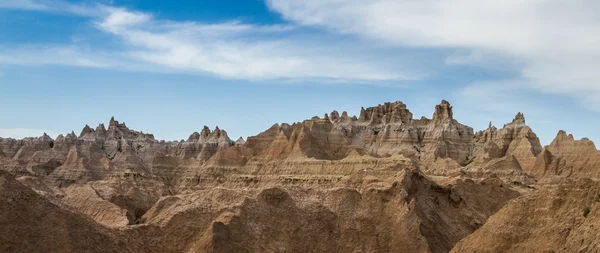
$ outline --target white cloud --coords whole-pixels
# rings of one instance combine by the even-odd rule
[[[18,9],[31,10],[46,10],[47,6],[44,5],[30,0],[0,0],[0,8]]]
[[[51,137],[56,138],[59,134],[54,132],[40,129],[36,129],[16,128],[0,128],[0,137],[5,138],[10,138],[21,139],[27,137],[39,137],[43,135],[45,133]]]
[[[110,66],[110,64],[100,59],[100,56],[96,55],[89,51],[83,50],[74,46],[49,46],[29,45],[10,49],[4,48],[0,48],[0,64],[13,65],[32,65],[36,66],[41,65],[59,65],[85,67],[106,68]]]
[[[226,78],[257,79],[290,79],[365,82],[412,80],[420,79],[437,70],[407,65],[416,57],[401,58],[380,50],[382,41],[385,47],[406,50],[418,48],[441,48],[452,52],[434,60],[451,65],[470,65],[501,70],[515,71],[520,74],[519,83],[544,91],[573,96],[593,108],[600,108],[600,55],[600,19],[596,18],[600,10],[600,2],[593,0],[560,1],[556,0],[491,0],[487,1],[471,0],[375,0],[371,1],[351,0],[267,0],[267,5],[294,24],[269,26],[248,24],[238,21],[216,23],[177,22],[159,19],[152,14],[99,5],[72,4],[60,1],[0,0],[0,8],[18,8],[68,13],[92,18],[99,30],[118,37],[125,43],[123,51],[104,52],[98,48],[86,51],[72,45],[31,47],[31,51],[0,52],[0,64],[55,64],[167,72],[206,73]],[[335,33],[314,35],[298,32],[297,25],[320,27]],[[354,35],[379,43],[368,44],[344,36],[340,37],[338,33]]]
[[[381,62],[370,60],[359,52],[341,52],[335,47],[336,41],[312,41],[292,38],[293,26],[264,26],[245,24],[238,21],[205,24],[192,22],[176,22],[155,19],[149,14],[114,8],[105,8],[111,13],[96,24],[99,29],[122,38],[131,49],[126,54],[136,60],[176,71],[192,73],[207,73],[227,78],[256,79],[324,79],[370,81],[411,80],[417,78],[416,74],[403,73],[390,65],[386,65]]]
[[[103,5],[77,5],[59,1],[47,2],[39,0],[30,2],[44,7],[46,11],[67,13],[89,17],[99,30],[118,38],[125,44],[119,49],[93,48],[94,42],[77,35],[77,41],[83,41],[86,45],[79,48],[76,41],[69,45],[29,45],[3,50],[0,46],[0,64],[27,65],[61,65],[161,72],[199,74],[209,74],[225,78],[259,80],[280,79],[289,80],[306,80],[324,82],[390,82],[421,79],[424,73],[408,66],[399,70],[399,63],[383,59],[385,55],[376,49],[366,48],[359,44],[341,39],[295,33],[295,27],[291,25],[256,25],[243,23],[236,20],[220,23],[179,22],[157,19],[151,14]],[[383,57],[377,57],[378,52]]]
[[[67,1],[55,0],[0,0],[0,9],[15,9],[33,11],[40,11],[63,14],[68,14],[89,17],[98,17],[106,15],[106,10],[100,5],[93,5],[86,3],[81,3],[75,4]]]
[[[457,50],[472,50],[473,54],[467,54],[462,57],[453,56],[445,61],[452,64],[482,64],[487,60],[496,56],[512,59],[520,69],[522,81],[529,86],[545,91],[569,95],[576,98],[592,107],[600,108],[600,55],[600,20],[597,15],[600,11],[600,0],[577,0],[571,1],[549,0],[490,0],[486,1],[474,0],[375,0],[371,1],[351,0],[266,0],[269,7],[278,12],[286,19],[307,26],[316,26],[340,33],[351,34],[403,47],[418,47],[443,48]]]
[[[116,33],[120,31],[118,30],[123,30],[139,24],[143,24],[149,22],[151,18],[148,14],[136,12],[130,12],[122,9],[107,7],[102,8],[108,11],[108,15],[99,25],[103,28],[111,32]]]

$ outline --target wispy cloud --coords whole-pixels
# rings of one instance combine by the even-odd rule
[[[30,0],[1,0],[0,3],[0,8],[18,9],[31,10],[47,10],[48,8],[47,6]]]
[[[543,91],[564,94],[577,98],[591,107],[600,108],[600,72],[596,71],[600,66],[600,22],[596,15],[600,12],[600,2],[595,0],[562,1],[558,0],[534,1],[506,0],[448,0],[444,1],[432,0],[376,0],[367,2],[359,0],[309,0],[305,1],[285,0],[267,0],[269,7],[280,14],[286,19],[301,25],[318,27],[338,33],[350,34],[403,47],[445,48],[451,50],[471,50],[472,54],[456,55],[444,60],[451,64],[483,64],[499,56],[513,61],[520,68],[521,78],[518,82]]]
[[[158,18],[152,14],[97,4],[75,4],[59,1],[27,0],[0,0],[0,8],[14,8],[66,13],[88,17],[99,31],[116,37],[123,43],[121,50],[107,49],[97,46],[85,51],[75,45],[44,45],[20,47],[16,50],[0,51],[0,64],[53,64],[213,75],[225,78],[263,80],[270,79],[318,80],[332,82],[388,82],[423,79],[427,71],[436,74],[434,70],[409,65],[416,57],[403,58],[389,54],[376,45],[394,49],[434,48],[451,52],[432,60],[450,65],[468,65],[493,69],[514,71],[520,75],[514,80],[520,84],[545,92],[568,95],[577,99],[591,108],[600,108],[600,61],[600,20],[596,18],[600,9],[600,2],[593,0],[564,1],[474,0],[421,0],[375,0],[366,2],[359,0],[266,0],[266,5],[291,23],[276,25],[256,25],[234,20],[221,23],[180,22]],[[306,26],[322,28],[324,34],[310,35],[300,32]],[[354,37],[358,37],[377,42],[372,45]]]
[[[382,59],[386,56],[380,51],[381,57],[375,57],[379,50],[372,48],[366,49],[357,43],[338,38],[319,39],[320,36],[297,35],[294,25],[254,25],[235,20],[219,23],[179,22],[155,18],[151,13],[132,11],[127,9],[101,5],[85,6],[58,2],[61,8],[34,2],[50,11],[60,11],[89,17],[91,21],[99,31],[116,37],[123,43],[121,49],[92,48],[84,50],[75,45],[44,45],[20,47],[16,50],[8,50],[0,51],[0,64],[41,65],[51,64],[90,67],[129,69],[151,71],[214,75],[220,77],[234,79],[266,80],[299,79],[329,82],[389,82],[421,79],[424,73],[409,67],[399,69],[400,63]]]
[[[131,49],[127,54],[140,61],[157,65],[179,71],[207,73],[228,78],[259,79],[283,79],[306,78],[341,79],[378,81],[414,79],[416,77],[393,69],[378,62],[368,61],[358,53],[342,52],[327,44],[317,45],[312,41],[291,39],[290,27],[282,26],[261,26],[242,23],[238,21],[219,23],[174,22],[166,20],[157,20],[147,13],[133,12],[124,9],[110,8],[110,14],[96,24],[98,28],[121,38]]]
[[[76,3],[72,3],[67,1],[57,0],[0,0],[0,9],[12,9],[32,11],[39,11],[67,14],[90,17],[99,17],[107,14],[100,4],[93,4],[88,2]]]
[[[27,45],[9,49],[5,48],[0,48],[0,64],[13,65],[59,65],[85,67],[104,68],[111,66],[108,62],[104,62],[101,57],[89,51],[83,50],[74,46],[52,45],[54,46],[42,45]]]

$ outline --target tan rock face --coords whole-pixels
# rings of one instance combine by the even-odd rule
[[[336,111],[294,124],[276,124],[258,135],[232,141],[225,130],[204,128],[190,135],[186,141],[156,141],[153,135],[133,130],[112,118],[106,128],[102,123],[96,129],[85,125],[78,137],[74,132],[52,139],[48,136],[18,140],[0,138],[0,215],[0,235],[0,251],[53,252],[394,252],[449,252],[460,240],[487,224],[457,247],[456,252],[489,252],[532,252],[560,244],[567,253],[571,249],[595,249],[594,229],[581,227],[578,221],[555,227],[551,210],[559,207],[565,220],[575,213],[567,205],[592,205],[582,200],[570,200],[599,190],[587,184],[571,186],[570,178],[596,178],[600,167],[600,153],[588,139],[577,141],[562,131],[553,143],[544,149],[521,113],[499,130],[492,126],[474,135],[473,129],[457,122],[450,102],[443,101],[433,109],[433,117],[416,119],[403,102],[395,102],[362,109],[358,118]],[[527,231],[510,236],[504,226],[521,231],[525,225],[547,232],[548,239]],[[567,233],[564,241],[552,242],[554,233],[563,233],[575,229],[586,235],[581,238]],[[522,221],[517,207],[541,217]],[[496,242],[478,233],[489,230]],[[532,207],[539,197],[542,210]],[[541,194],[560,196],[547,200]],[[14,179],[2,171],[7,171],[19,179]],[[39,219],[37,224],[25,217]],[[39,231],[55,233],[52,237]],[[492,214],[492,223],[485,223]]]
[[[598,183],[588,179],[574,181],[567,181],[562,183],[545,185],[525,196],[520,197],[512,201],[504,208],[492,216],[484,226],[471,235],[459,242],[451,252],[600,252],[600,241],[597,236],[600,222],[600,202],[597,201],[597,197],[600,192],[600,187]],[[584,216],[585,208],[590,208],[589,214]]]
[[[568,177],[591,178],[598,179],[600,172],[600,151],[597,150],[593,142],[586,138],[579,140],[575,140],[573,136],[568,134],[564,131],[560,131],[551,144],[547,146],[537,158],[535,165],[531,171],[532,174],[538,177],[546,177],[557,176]]]
[[[532,166],[536,156],[541,152],[542,147],[538,138],[529,126],[525,125],[525,119],[523,114],[518,113],[511,123],[505,124],[503,128],[499,130],[490,124],[489,128],[476,134],[475,141],[474,155],[477,159],[477,161],[485,163],[487,161],[509,155],[514,155],[520,163],[522,167],[526,170]]]
[[[357,133],[350,136],[354,143],[372,153],[378,155],[402,154],[426,166],[434,163],[438,158],[442,159],[449,158],[459,164],[467,160],[471,152],[473,140],[473,132],[472,128],[462,125],[453,118],[452,108],[448,102],[444,100],[441,104],[436,106],[432,121],[428,119],[413,120],[410,112],[402,102],[390,103],[366,109],[359,119],[351,125],[346,124],[339,124],[339,128],[344,129],[349,133]]]
[[[146,176],[154,175],[167,178],[174,177],[170,172],[177,171],[176,166],[187,161],[200,164],[212,157],[217,151],[235,145],[228,137],[226,131],[216,128],[213,132],[205,126],[201,133],[194,133],[184,142],[172,142],[156,141],[153,135],[128,129],[126,125],[111,118],[108,129],[101,123],[95,130],[85,125],[78,138],[73,132],[65,136],[60,136],[54,141],[47,135],[37,138],[27,138],[22,140],[6,139],[0,139],[0,148],[5,159],[12,161],[3,164],[5,170],[22,175],[32,175],[46,177],[55,185],[66,186],[73,183],[81,183],[108,178],[110,175],[133,171]],[[171,157],[179,161],[164,168],[165,164],[160,163],[164,157]],[[153,162],[158,162],[156,168]]]
[[[123,209],[99,196],[93,187],[89,185],[76,186],[74,185],[64,189],[65,197],[61,199],[61,202],[66,204],[87,215],[99,223],[109,227],[123,227],[131,223],[130,222],[127,216],[127,210]]]
[[[248,139],[242,148],[248,150],[252,157],[244,157],[239,159],[246,161],[245,166],[251,168],[255,171],[261,171],[265,167],[277,167],[288,162],[310,159],[325,160],[343,160],[353,149],[370,156],[381,157],[396,155],[401,155],[425,166],[433,165],[437,159],[449,159],[453,161],[452,165],[454,170],[462,163],[468,160],[473,146],[473,130],[469,127],[462,125],[453,119],[452,108],[446,100],[435,108],[434,120],[423,119],[419,120],[412,120],[412,114],[402,102],[389,103],[361,110],[361,115],[356,119],[351,119],[345,111],[341,115],[336,111],[332,112],[330,117],[322,119],[317,117],[300,123],[275,125],[266,131]],[[296,164],[298,173],[303,173],[301,164]],[[359,165],[356,169],[365,169]]]
[[[128,236],[117,231],[108,229],[94,222],[90,218],[55,204],[20,183],[7,173],[0,170],[0,228],[0,252],[144,252],[144,245],[137,240],[131,240]]]
[[[456,242],[482,225],[488,217],[500,208],[509,200],[520,195],[496,179],[478,183],[468,180],[456,180],[449,184],[441,185],[433,182],[417,170],[391,170],[357,173],[338,181],[337,187],[323,189],[315,188],[309,190],[292,185],[261,188],[209,188],[192,193],[163,198],[144,216],[146,225],[134,228],[132,234],[140,233],[143,238],[150,238],[146,243],[158,252],[274,252],[404,252],[447,252]],[[176,241],[180,243],[166,243]]]
[[[480,173],[495,173],[503,178],[522,182],[531,183],[534,179],[529,177],[527,173],[532,170],[536,160],[542,149],[539,139],[529,126],[525,125],[525,118],[522,113],[518,113],[512,121],[499,130],[490,123],[489,128],[476,134],[472,160],[468,165],[468,172],[480,171]]]

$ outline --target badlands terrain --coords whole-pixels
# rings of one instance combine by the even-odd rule
[[[600,185],[596,181],[600,172],[600,153],[589,139],[576,140],[562,130],[548,146],[543,147],[521,112],[501,128],[492,126],[477,132],[455,120],[450,103],[443,101],[433,109],[433,117],[416,119],[404,103],[396,102],[361,109],[358,117],[334,111],[323,116],[291,124],[277,124],[253,137],[232,141],[225,130],[204,128],[181,141],[169,142],[155,139],[153,135],[133,130],[113,118],[107,125],[85,126],[78,135],[73,132],[53,139],[47,135],[19,140],[0,137],[0,252],[406,252],[600,252]]]

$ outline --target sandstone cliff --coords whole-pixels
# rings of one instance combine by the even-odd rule
[[[131,233],[147,239],[145,243],[158,252],[314,252],[448,252],[457,241],[474,231],[486,221],[487,217],[502,207],[505,203],[519,194],[496,178],[477,183],[470,180],[456,180],[443,185],[433,182],[419,171],[390,169],[359,173],[340,180],[335,187],[323,189],[315,188],[311,189],[290,185],[254,189],[242,188],[209,188],[191,193],[162,198],[144,217],[144,225],[129,229]]]
[[[473,177],[483,177],[484,174],[498,176],[508,181],[513,181],[528,184],[534,183],[535,179],[528,173],[532,170],[536,160],[542,149],[539,139],[530,127],[525,124],[525,118],[522,113],[518,113],[512,121],[499,130],[490,123],[487,129],[477,132],[474,139],[474,146],[471,159],[466,163],[466,168],[463,172],[468,174]]]
[[[514,156],[521,168],[527,171],[532,167],[535,162],[537,154],[541,153],[542,147],[538,138],[531,128],[525,124],[525,119],[523,113],[518,113],[513,120],[513,121],[505,125],[502,129],[498,130],[490,124],[489,128],[476,134],[475,141],[475,147],[473,152],[475,157],[475,162],[484,163],[491,161],[491,160],[508,156]]]
[[[454,252],[485,252],[563,250],[579,249],[592,252],[597,245],[592,234],[594,204],[583,198],[597,190],[592,181],[570,181],[580,178],[596,178],[600,167],[600,151],[587,139],[577,141],[562,131],[549,146],[543,148],[533,130],[525,124],[525,116],[520,113],[500,130],[493,126],[477,133],[457,121],[449,102],[443,101],[434,108],[432,117],[416,119],[404,103],[398,101],[361,109],[358,117],[334,111],[323,116],[290,124],[276,124],[258,135],[232,141],[225,130],[204,128],[181,141],[159,141],[151,134],[133,130],[112,118],[106,128],[103,123],[94,128],[85,126],[78,136],[73,132],[53,139],[46,135],[18,140],[0,138],[0,193],[1,211],[10,215],[0,217],[0,234],[9,236],[0,239],[0,251],[22,250],[30,252],[102,252],[106,251],[149,252],[448,252],[463,238],[468,237],[455,248]],[[586,221],[572,216],[585,205],[593,208]],[[562,210],[557,215],[570,221],[564,224],[555,223],[551,209]],[[519,208],[537,218],[522,220]],[[26,237],[27,245],[21,245],[19,236]],[[39,230],[32,238],[28,228]],[[568,239],[555,239],[556,232]],[[585,234],[578,237],[571,230]],[[8,171],[16,180],[1,171]],[[34,217],[37,223],[24,218]],[[69,233],[86,235],[76,237]]]
[[[516,199],[490,218],[484,226],[457,244],[451,252],[600,252],[600,241],[597,236],[600,231],[600,198],[600,184],[589,179],[581,179],[576,181],[566,181],[561,183],[544,185],[538,190]]]
[[[546,177],[555,176],[568,177],[591,178],[598,179],[600,176],[600,151],[597,150],[593,142],[586,138],[579,140],[575,140],[573,136],[568,134],[564,131],[560,131],[550,145],[547,146],[538,157],[531,171],[532,174],[538,177]]]
[[[436,107],[432,120],[424,118],[418,120],[412,119],[412,114],[402,102],[387,103],[361,110],[360,117],[349,117],[346,111],[340,116],[336,110],[321,118],[317,117],[294,124],[276,124],[266,131],[250,138],[242,145],[220,151],[213,159],[209,160],[208,167],[215,171],[234,170],[250,174],[334,174],[343,175],[369,168],[392,166],[397,163],[408,164],[418,164],[427,171],[437,169],[443,172],[446,168],[455,170],[469,159],[473,145],[473,129],[457,122],[453,117],[452,107],[446,100]],[[194,174],[197,170],[187,174],[188,179],[206,176]],[[378,165],[359,162],[373,160],[369,157],[378,159]],[[345,168],[337,168],[331,163],[346,164]],[[358,159],[350,154],[358,154],[364,158]],[[399,157],[394,159],[389,157]]]
[[[72,211],[51,202],[17,181],[10,174],[0,170],[0,252],[141,252],[145,250],[144,246],[137,240],[131,240],[126,236],[117,231],[107,229],[81,214]]]

